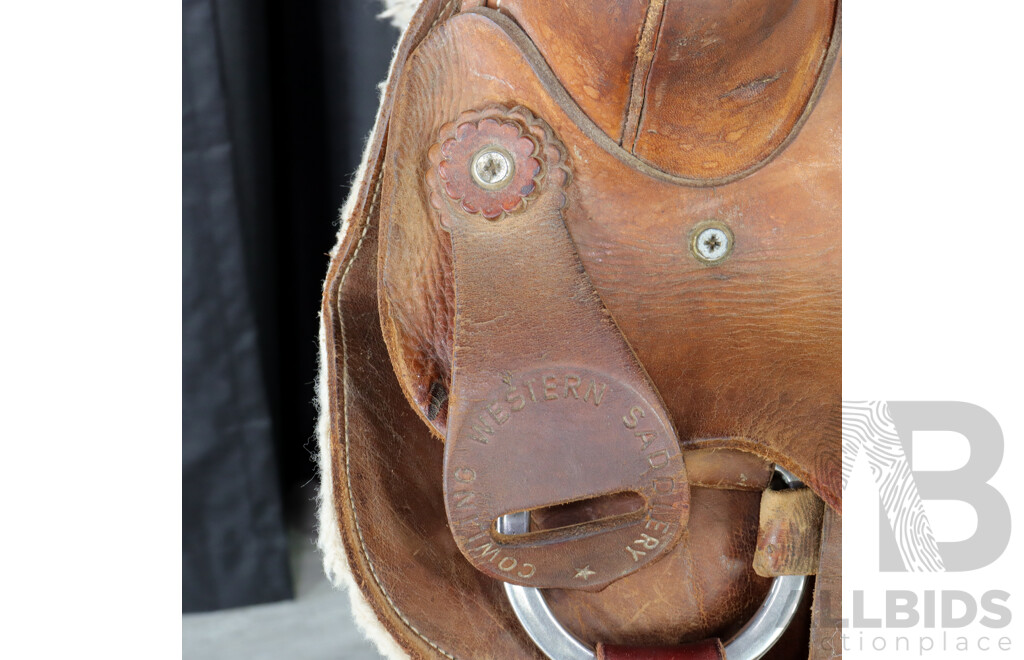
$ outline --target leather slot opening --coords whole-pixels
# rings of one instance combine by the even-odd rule
[[[522,536],[546,536],[572,527],[576,532],[595,531],[631,523],[643,517],[646,511],[645,500],[638,492],[626,491],[588,498],[530,510],[530,532]]]

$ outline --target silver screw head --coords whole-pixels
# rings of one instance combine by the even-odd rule
[[[472,160],[470,168],[473,179],[481,187],[490,190],[494,190],[502,188],[511,180],[514,173],[514,162],[509,154],[503,150],[496,147],[488,147],[477,153]]]
[[[731,230],[725,225],[716,221],[709,221],[695,230],[690,247],[692,252],[700,261],[710,264],[718,263],[731,253],[733,246],[733,236]]]

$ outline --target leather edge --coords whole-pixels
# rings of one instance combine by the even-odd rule
[[[357,256],[362,242],[374,221],[375,194],[379,192],[381,170],[396,81],[413,50],[440,21],[459,10],[458,0],[424,0],[400,40],[390,67],[374,126],[369,136],[352,190],[340,213],[342,221],[323,288],[319,335],[319,367],[316,387],[318,403],[318,469],[320,480],[318,499],[318,547],[322,552],[324,570],[334,586],[348,592],[357,623],[366,637],[375,643],[382,655],[391,658],[418,657],[453,657],[418,633],[390,601],[376,577],[363,547],[353,533],[358,524],[351,508],[347,479],[335,480],[333,475],[344,473],[346,464],[345,391],[344,337],[338,304],[345,276]],[[382,604],[382,599],[389,604],[390,611]]]
[[[809,660],[829,660],[842,657],[841,632],[842,561],[842,518],[840,514],[831,509],[825,508],[822,529],[819,572],[816,579],[813,595],[812,612],[810,631]]]

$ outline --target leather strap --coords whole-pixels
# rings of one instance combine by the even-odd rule
[[[561,214],[569,177],[565,147],[527,109],[494,107],[466,113],[441,129],[438,142],[429,151],[428,183],[441,226],[451,233],[455,292],[454,364],[445,457],[444,493],[449,523],[460,549],[473,565],[494,578],[528,586],[597,590],[660,557],[677,542],[688,517],[689,489],[677,437],[660,397],[597,294],[580,261]],[[520,535],[502,535],[495,531],[496,518],[508,514],[632,491],[643,498],[642,509],[562,528]]]
[[[669,647],[638,647],[598,644],[596,651],[597,660],[725,660],[726,656],[723,645],[719,639],[713,638],[692,644]]]
[[[830,508],[825,510],[821,541],[822,547],[819,570],[816,580],[812,613],[810,644],[810,660],[824,660],[842,657],[842,516]]]
[[[764,577],[774,577],[786,575],[815,575],[818,570],[824,503],[810,488],[786,490],[765,490],[761,498],[759,530],[753,566],[756,573]]]

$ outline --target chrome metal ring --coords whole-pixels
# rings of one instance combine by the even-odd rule
[[[807,576],[784,576],[775,578],[764,601],[751,619],[725,646],[726,656],[731,660],[758,660],[775,644],[785,631],[797,610],[807,582]],[[595,660],[596,652],[563,627],[548,606],[540,589],[504,583],[504,587],[508,598],[522,626],[533,641],[550,660]],[[518,534],[529,532],[529,512],[505,515],[498,520],[498,532],[504,534]],[[790,489],[804,486],[793,474],[776,465],[775,470]]]

